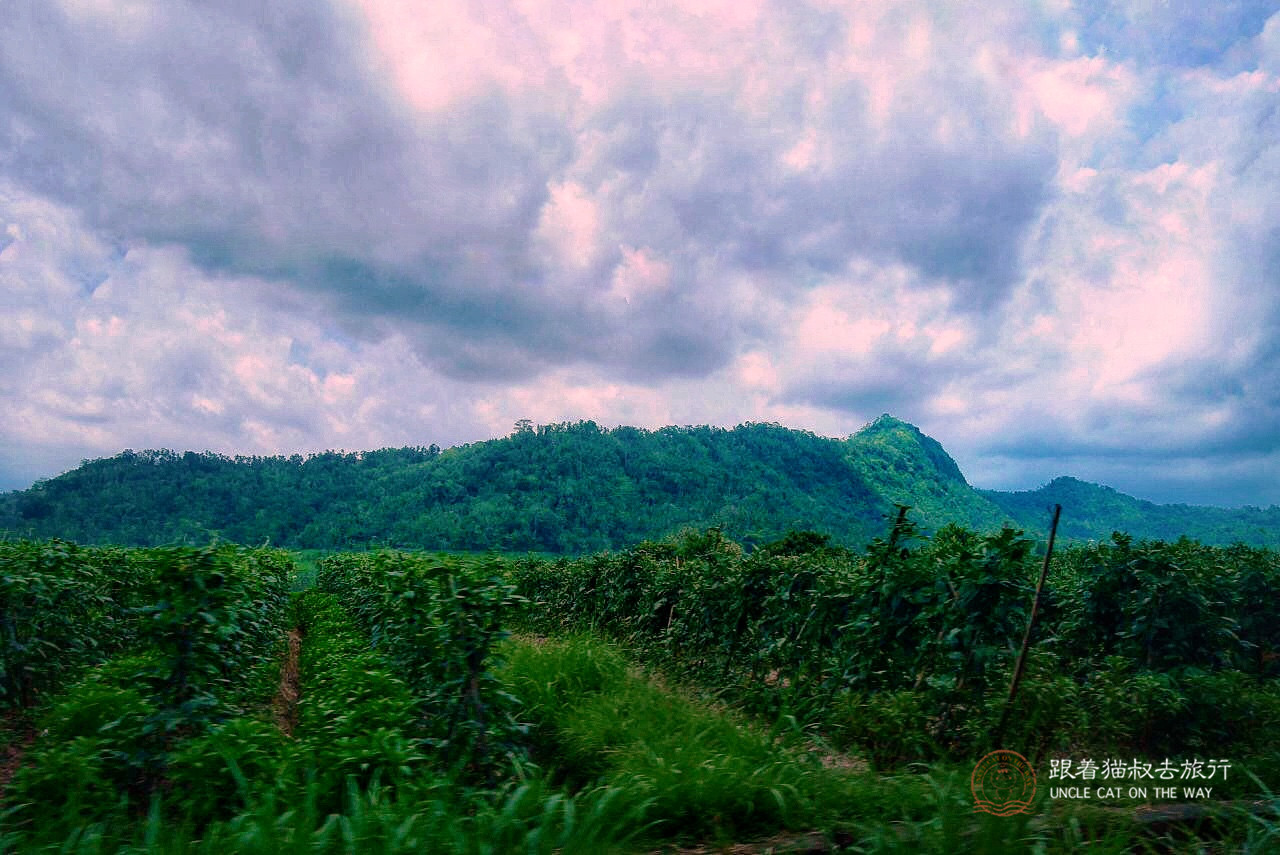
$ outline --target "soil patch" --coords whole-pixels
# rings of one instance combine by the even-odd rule
[[[652,855],[783,855],[822,855],[836,851],[838,847],[850,845],[853,841],[838,834],[835,841],[829,841],[825,835],[815,832],[806,834],[783,833],[764,840],[720,845],[711,844],[683,847],[675,847],[657,850]]]
[[[37,732],[28,719],[20,714],[13,713],[0,718],[0,798],[2,798],[10,781],[20,766],[24,754],[37,737]]]
[[[288,633],[286,655],[282,663],[279,687],[272,703],[273,715],[276,723],[284,734],[291,737],[297,724],[298,716],[297,706],[300,695],[299,660],[303,634],[301,628],[296,627]]]

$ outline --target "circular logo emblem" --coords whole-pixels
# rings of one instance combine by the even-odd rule
[[[998,816],[1008,816],[1018,813],[1030,811],[1036,788],[1036,777],[1034,769],[1024,756],[1016,752],[1002,749],[991,752],[978,761],[971,778],[971,786],[975,801],[975,810],[982,811]]]

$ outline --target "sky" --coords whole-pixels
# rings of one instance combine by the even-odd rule
[[[767,422],[844,437],[887,411],[942,441],[976,487],[1030,490],[1061,474],[1096,481],[1153,501],[1265,506],[1280,503],[1280,2],[1176,0],[985,0],[981,4],[886,0],[420,0],[5,0],[0,46],[0,489],[16,489],[129,447],[267,454],[472,442],[509,434],[519,418],[541,424],[592,419],[604,427]]]

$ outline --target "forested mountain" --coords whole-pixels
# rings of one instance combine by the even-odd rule
[[[1048,518],[1043,509],[1057,503],[1065,507],[1058,534],[1069,539],[1099,539],[1100,532],[1114,530],[1126,531],[1147,539],[1174,540],[1184,536],[1209,544],[1226,545],[1239,542],[1272,547],[1280,546],[1280,507],[1219,508],[1178,504],[1161,505],[1129,496],[1108,487],[1068,477],[1059,477],[1037,490],[1013,492],[982,490],[977,491],[1029,532],[1044,533]]]
[[[622,546],[692,526],[717,525],[747,544],[778,538],[791,529],[822,529],[842,541],[859,542],[879,531],[891,508],[850,462],[845,443],[771,425],[746,425],[730,430],[709,427],[601,430],[593,421],[536,427],[522,422],[510,437],[443,450],[434,447],[283,458],[228,458],[208,453],[130,452],[93,462],[9,498],[0,529],[85,541],[147,544],[206,540],[211,532],[233,541],[303,547],[353,546],[371,543],[451,549],[497,549],[581,552]]]
[[[977,530],[997,529],[1011,518],[1002,509],[969,485],[955,462],[937,441],[926,435],[913,425],[884,415],[848,439],[850,461],[888,502],[912,506],[914,519],[925,522],[926,527],[936,527],[951,522]],[[1028,513],[1033,519],[1037,513],[1043,516],[1043,509],[1029,508]]]
[[[602,429],[591,421],[535,427],[523,421],[509,437],[451,448],[423,447],[285,457],[227,457],[206,452],[132,451],[93,461],[22,491],[0,495],[0,530],[12,536],[61,537],[86,543],[157,544],[206,541],[212,536],[249,544],[326,548],[374,544],[441,549],[489,549],[575,553],[620,547],[692,527],[716,526],[748,548],[783,537],[790,530],[818,530],[851,547],[885,532],[896,502],[913,506],[912,518],[928,531],[951,522],[986,531],[1008,522],[1030,531],[1043,531],[1052,502],[1064,504],[1063,536],[1102,539],[1118,528],[1139,537],[1175,538],[1183,534],[1212,543],[1280,544],[1280,508],[1243,511],[1156,505],[1073,479],[1059,479],[1039,490],[1015,494],[973,489],[941,445],[906,423],[885,415],[845,441],[769,424],[745,424],[732,429],[692,427]]]

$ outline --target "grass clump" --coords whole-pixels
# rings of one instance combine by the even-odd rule
[[[533,755],[571,787],[595,783],[624,787],[636,798],[649,803],[648,818],[664,836],[728,840],[759,833],[837,825],[842,816],[876,808],[862,775],[825,766],[815,752],[804,750],[798,740],[751,724],[744,718],[671,689],[629,667],[619,650],[599,640],[578,637],[561,640],[513,639],[503,652],[507,663],[500,675],[510,692],[525,701],[525,717],[532,721]],[[880,788],[874,800],[892,800],[893,785]]]

